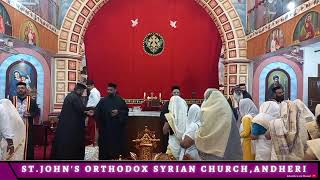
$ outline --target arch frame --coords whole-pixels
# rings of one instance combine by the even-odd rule
[[[208,14],[212,19],[217,27],[223,43],[222,49],[224,50],[223,54],[226,61],[233,60],[246,59],[247,53],[247,46],[245,36],[245,32],[240,18],[231,0],[194,0],[202,7],[203,7]],[[101,7],[108,3],[108,0],[74,0],[68,10],[63,21],[58,39],[58,54],[84,55],[83,41],[86,30],[95,14],[98,12]]]

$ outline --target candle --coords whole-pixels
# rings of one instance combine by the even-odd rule
[[[144,96],[143,98],[145,101],[146,97],[146,92],[144,92]]]
[[[159,100],[161,100],[161,93],[159,93]]]

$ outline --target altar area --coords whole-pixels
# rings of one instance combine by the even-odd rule
[[[138,154],[138,150],[135,147],[135,143],[131,141],[135,139],[136,139],[139,132],[143,131],[145,128],[145,126],[147,126],[149,130],[154,131],[155,133],[156,138],[161,139],[159,140],[161,141],[157,142],[157,145],[154,150],[155,153],[160,153],[162,148],[163,142],[161,137],[163,136],[161,124],[160,119],[160,112],[156,111],[141,111],[139,112],[129,112],[129,118],[127,127],[129,151]]]

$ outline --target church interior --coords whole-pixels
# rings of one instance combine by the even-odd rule
[[[278,81],[282,87],[285,99],[294,100],[299,99],[315,114],[316,105],[320,103],[320,1],[315,0],[135,0],[0,0],[0,99],[16,96],[16,83],[21,82],[25,83],[30,96],[35,99],[40,111],[39,116],[33,119],[34,160],[51,160],[52,146],[59,122],[59,118],[66,96],[80,83],[87,84],[88,79],[92,81],[103,97],[108,95],[107,87],[110,82],[117,84],[117,92],[128,106],[128,124],[126,128],[128,136],[128,147],[133,160],[146,159],[169,158],[151,154],[160,153],[164,147],[163,125],[160,119],[162,106],[171,99],[172,86],[176,85],[180,87],[182,97],[188,105],[197,104],[201,106],[204,100],[204,93],[209,88],[217,88],[228,100],[240,84],[245,84],[246,91],[252,96],[252,100],[257,107],[270,99],[270,92],[274,82]],[[86,124],[85,146],[95,148],[93,140],[89,140],[90,130]],[[84,103],[88,101],[88,90],[81,96]],[[146,141],[150,142],[150,146],[145,146]]]

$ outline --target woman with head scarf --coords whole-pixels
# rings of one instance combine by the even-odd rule
[[[25,160],[25,148],[26,142],[25,144],[26,134],[26,129],[25,125],[18,112],[13,105],[10,100],[5,99],[1,99],[3,100],[0,100],[0,160]]]
[[[247,98],[248,99],[244,99],[240,100],[239,105],[239,109],[241,121],[242,122],[241,125],[240,136],[243,140],[242,142],[243,160],[254,160],[255,158],[255,153],[254,146],[253,142],[251,138],[251,123],[253,118],[258,114],[258,110],[252,100]]]
[[[188,119],[186,123],[186,130],[184,134],[183,135],[182,140],[180,144],[183,148],[180,154],[179,160],[188,159],[196,160],[200,160],[197,149],[194,142],[196,131],[198,130],[200,123],[200,108],[198,105],[194,104],[189,108],[188,115]]]
[[[180,143],[181,142],[186,129],[186,122],[188,118],[187,116],[188,110],[188,106],[184,99],[183,99],[179,96],[172,96],[170,100],[168,108],[169,112],[169,113],[165,114],[165,116],[170,126],[174,133],[173,135],[169,135],[169,138],[167,150],[167,154],[172,155],[178,160],[181,152],[181,148]]]
[[[239,131],[236,125],[236,121],[234,117],[231,109],[225,97],[216,89],[208,89],[204,95],[204,101],[201,106],[200,119],[201,124],[195,138],[195,143],[199,153],[200,158],[203,160],[242,160],[242,151],[241,147]]]
[[[300,129],[299,134],[301,138],[301,140],[304,144],[304,150],[306,150],[307,146],[307,140],[309,140],[308,136],[307,127],[306,129],[307,122],[313,122],[315,121],[315,117],[314,115],[309,109],[300,99],[297,99],[292,102],[297,105],[298,115],[298,120]]]
[[[302,141],[304,140],[301,136],[301,132],[305,131],[303,126],[300,126],[300,121],[298,108],[296,104],[291,101],[285,101],[280,104],[280,118],[270,121],[270,132],[272,144],[274,148],[277,158],[277,160],[302,160],[304,156],[304,144],[307,143]]]
[[[263,103],[260,107],[260,113],[252,119],[252,136],[254,137],[255,141],[255,149],[256,151],[255,160],[261,160],[266,161],[271,160],[272,149],[272,145],[270,140],[268,140],[265,136],[266,133],[269,128],[269,122],[272,120],[280,117],[280,111],[279,106],[276,102],[270,101],[268,101]]]

